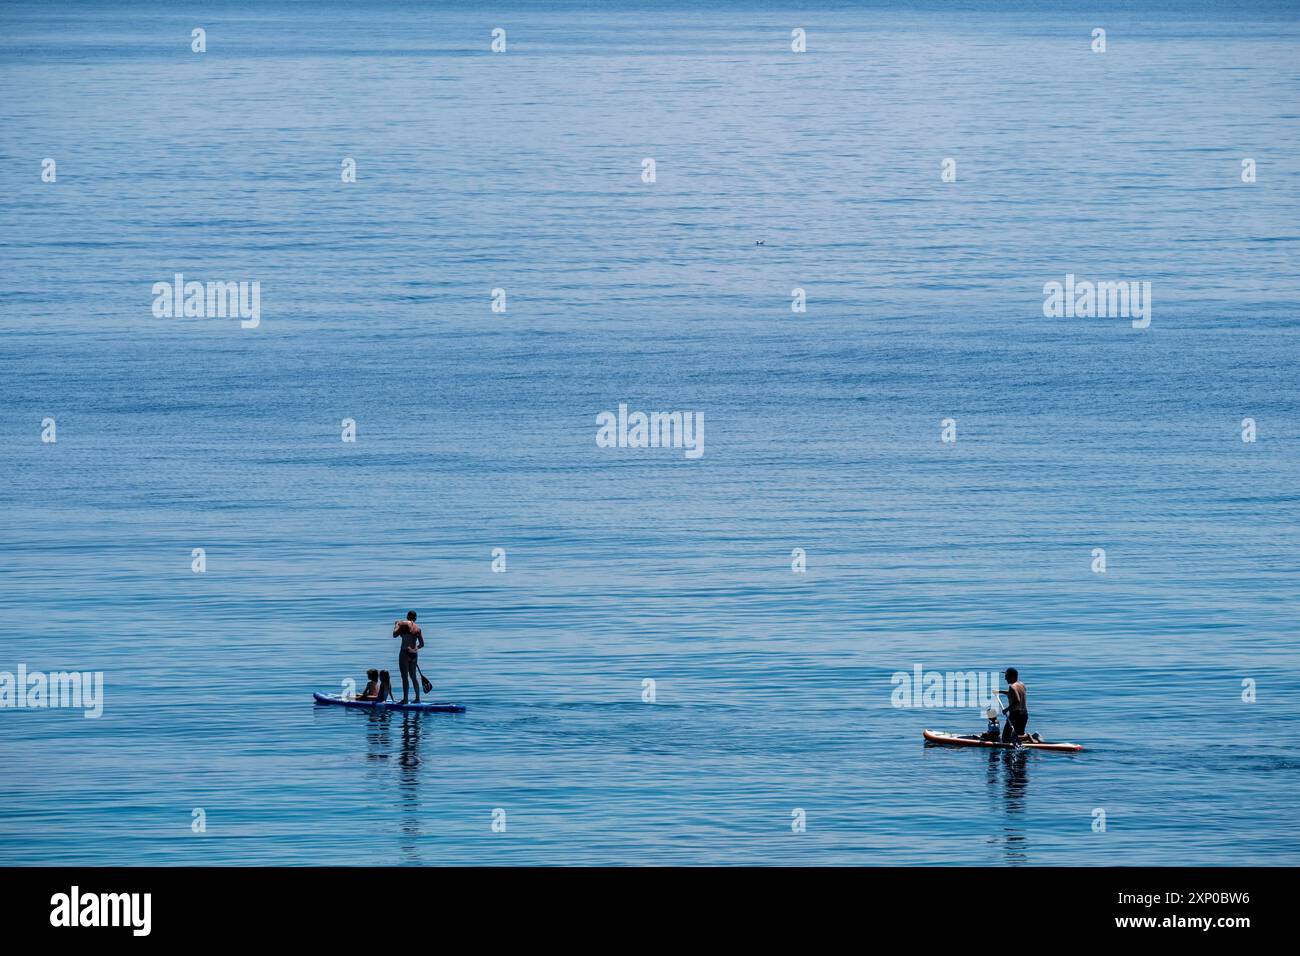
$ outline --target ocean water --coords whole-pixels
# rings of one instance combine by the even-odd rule
[[[0,864],[1300,864],[1300,557],[1300,321],[1300,27],[1291,4],[1104,4],[1076,14],[1045,3],[709,4],[135,4],[5,3],[0,30],[0,669],[103,671],[105,713],[0,708]],[[893,673],[1021,669],[1035,730],[1088,747],[1079,755],[926,749],[922,729],[982,730],[977,708],[895,708]],[[436,697],[466,703],[465,715],[376,714],[313,706],[311,693],[396,663],[390,623],[410,607],[419,610]],[[261,323],[154,318],[152,284],[186,278],[261,282]],[[1152,321],[1044,317],[1042,286],[1065,277],[1152,282]],[[595,415],[618,408],[703,412],[706,450],[597,448]],[[808,52],[790,51],[793,28],[807,29]],[[507,52],[489,52],[494,27],[507,30]],[[190,52],[193,27],[207,30],[207,52]]]

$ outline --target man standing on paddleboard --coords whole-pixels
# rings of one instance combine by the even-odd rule
[[[399,620],[394,623],[393,636],[401,638],[401,648],[399,652],[399,668],[403,689],[403,697],[400,703],[405,705],[408,701],[408,674],[410,683],[415,687],[415,703],[420,703],[421,686],[418,669],[418,652],[425,644],[420,627],[416,623],[417,613],[412,609],[407,615],[406,620]]]
[[[1013,742],[1025,734],[1028,718],[1026,686],[1019,680],[1018,671],[1014,668],[1009,668],[1004,672],[1008,685],[1008,690],[999,690],[995,693],[1008,697],[1008,704],[1002,738],[1004,742]]]

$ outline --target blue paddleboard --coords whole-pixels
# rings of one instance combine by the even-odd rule
[[[402,704],[390,702],[367,701],[344,698],[340,696],[314,693],[316,703],[360,708],[428,712],[463,713],[467,708],[463,705],[447,702],[426,702]]]

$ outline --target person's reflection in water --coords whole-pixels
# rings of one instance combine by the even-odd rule
[[[386,712],[382,709],[375,708],[367,713],[368,720],[366,730],[367,751],[366,756],[368,760],[379,761],[387,761],[391,750],[389,723]]]
[[[421,835],[419,789],[420,748],[422,729],[422,715],[414,712],[400,712],[401,726],[400,752],[398,756],[398,777],[399,799],[402,809],[402,818],[400,826],[402,854],[409,863],[420,864],[419,839]]]
[[[1027,839],[1022,818],[1027,809],[1028,772],[1027,768],[1028,752],[1024,750],[1012,750],[992,749],[989,754],[989,765],[987,778],[993,798],[1005,807],[1005,814],[1002,830],[1002,848],[1005,862],[1009,864],[1025,864],[1029,862]]]

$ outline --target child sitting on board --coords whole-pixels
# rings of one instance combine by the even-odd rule
[[[379,671],[375,669],[368,669],[367,674],[368,682],[361,694],[357,695],[356,700],[379,700],[380,676]]]

